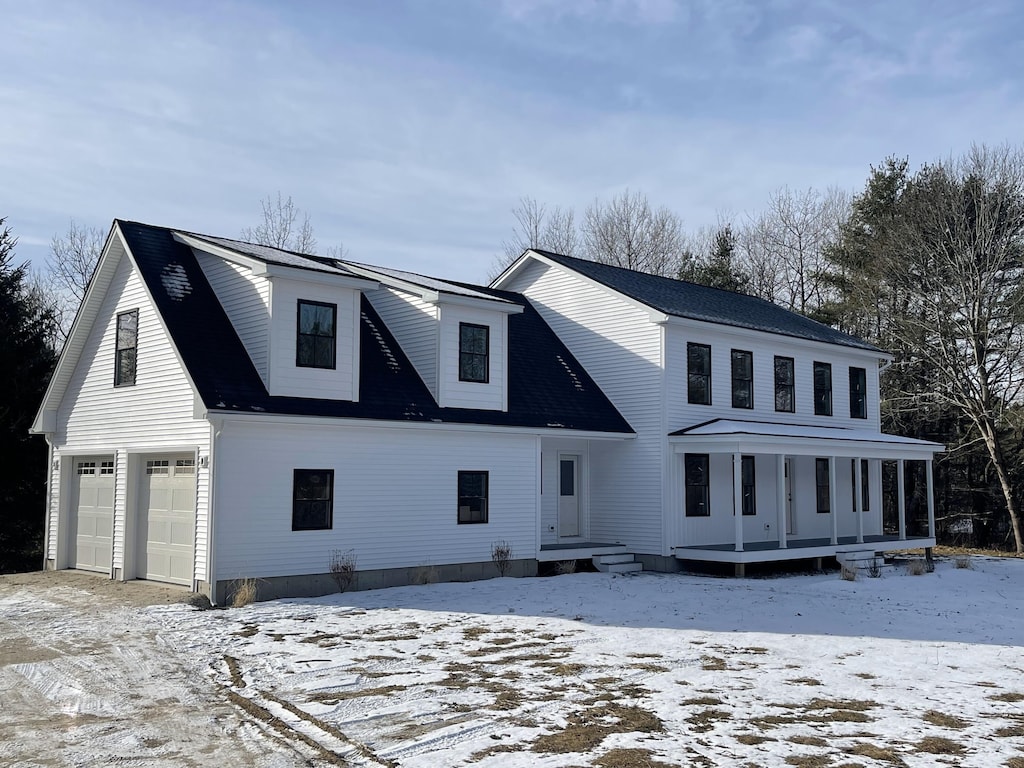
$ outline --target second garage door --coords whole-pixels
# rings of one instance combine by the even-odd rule
[[[140,490],[139,505],[138,578],[148,579],[191,586],[193,577],[196,481],[194,457],[177,456],[146,459]]]

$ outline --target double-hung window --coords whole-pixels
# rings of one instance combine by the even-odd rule
[[[691,343],[687,343],[688,397],[688,403],[694,404],[712,405],[711,379],[711,349],[709,345]]]
[[[336,334],[337,304],[303,300],[298,300],[296,366],[300,367],[336,369]]]
[[[861,498],[863,506],[863,511],[870,511],[870,499],[869,492],[870,488],[869,473],[869,463],[867,459],[861,459]],[[856,511],[856,459],[851,459],[851,473],[852,505],[853,510]]]
[[[488,383],[489,379],[489,326],[467,323],[459,323],[459,380],[467,382]]]
[[[816,458],[815,463],[816,485],[816,505],[818,513],[827,514],[831,512],[830,475],[829,466],[829,459],[825,458]]]
[[[795,412],[794,370],[794,359],[790,357],[774,356],[775,409],[778,412]]]
[[[334,471],[329,469],[294,469],[293,494],[292,531],[323,530],[331,529],[333,524],[333,499]]]
[[[750,409],[754,408],[753,393],[753,364],[752,351],[732,350],[731,355],[732,381],[732,408]]]
[[[488,523],[489,475],[488,471],[458,471],[458,479],[457,522],[461,524]]]
[[[115,365],[115,386],[130,386],[136,383],[138,331],[138,309],[117,314]]]
[[[849,372],[850,402],[850,414],[851,418],[867,419],[866,393],[866,368],[850,367]]]
[[[815,415],[832,416],[832,364],[814,361],[813,365],[814,407]]]
[[[756,490],[755,467],[755,457],[746,455],[741,457],[741,491],[742,515],[747,516],[751,516],[756,515]]]
[[[709,491],[709,454],[685,454],[684,462],[685,476],[685,513],[687,517],[697,517],[710,516]]]

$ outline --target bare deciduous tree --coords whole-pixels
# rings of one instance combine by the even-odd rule
[[[72,218],[67,231],[63,236],[54,235],[51,241],[51,250],[47,260],[45,275],[41,282],[50,296],[58,316],[61,336],[66,337],[83,298],[102,251],[105,241],[105,233],[100,229],[79,224]]]
[[[512,210],[516,223],[511,239],[502,242],[502,254],[495,257],[488,272],[488,278],[493,279],[499,275],[527,249],[538,248],[570,256],[578,256],[579,238],[575,223],[575,214],[572,209],[555,206],[551,208],[531,197],[522,197],[517,207]]]
[[[907,310],[893,323],[896,340],[913,351],[917,361],[935,373],[936,381],[930,396],[964,414],[984,442],[1008,509],[1017,552],[1024,552],[1024,537],[1003,441],[1009,418],[1024,392],[1024,153],[1020,149],[975,147],[962,157],[923,168],[910,182],[901,202],[901,214],[890,242],[891,249],[885,263],[885,278],[906,298]]]
[[[253,228],[247,227],[241,231],[241,239],[250,242],[305,254],[315,254],[317,245],[309,215],[303,212],[294,205],[291,195],[284,199],[279,191],[275,198],[269,195],[261,201],[263,219],[262,223]]]
[[[586,210],[581,229],[582,241],[586,256],[595,261],[674,278],[679,273],[686,251],[686,240],[680,218],[666,208],[652,209],[645,195],[638,192],[632,193],[628,189],[605,203],[597,200]]]

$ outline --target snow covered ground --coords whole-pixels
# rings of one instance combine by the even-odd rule
[[[211,660],[210,674],[263,721],[299,734],[308,749],[315,743],[358,764],[409,766],[933,766],[1024,767],[1024,561],[1020,560],[975,558],[968,570],[942,560],[934,573],[915,576],[893,568],[880,577],[843,581],[836,574],[743,580],[656,574],[629,576],[587,573],[545,578],[428,585],[261,604],[228,611],[198,612],[178,605],[148,609],[164,623],[163,636],[184,655]]]

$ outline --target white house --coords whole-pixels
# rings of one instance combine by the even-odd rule
[[[51,446],[44,567],[94,570],[120,580],[142,578],[180,584],[222,602],[237,579],[257,578],[261,597],[331,592],[330,563],[339,557],[355,563],[361,588],[407,583],[423,578],[470,579],[495,574],[491,551],[498,542],[511,547],[513,574],[534,574],[539,561],[596,558],[602,567],[674,570],[685,560],[749,562],[934,545],[930,486],[926,532],[908,525],[900,491],[899,525],[884,527],[881,461],[895,461],[902,492],[905,461],[928,462],[940,446],[879,433],[878,366],[888,358],[878,349],[759,300],[530,250],[488,288],[119,220],[115,223],[33,427]]]

